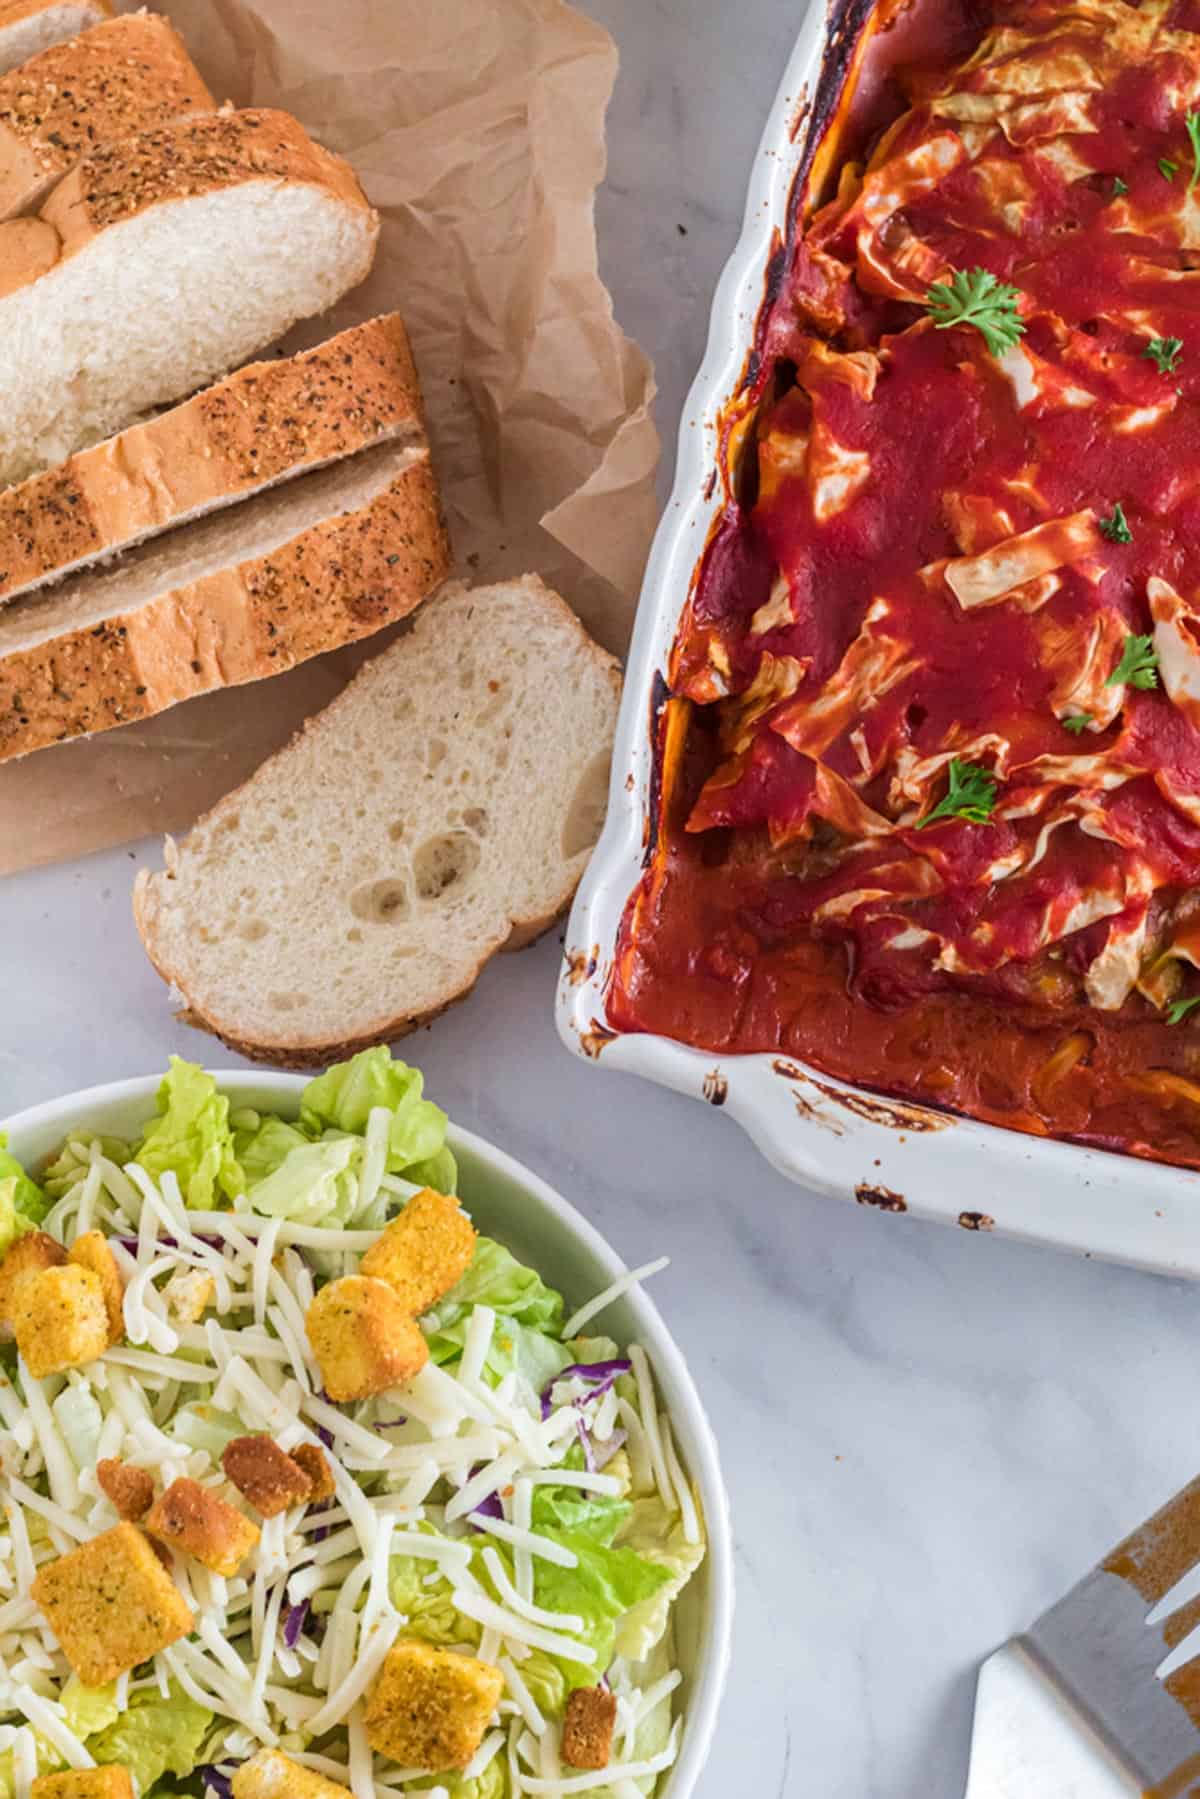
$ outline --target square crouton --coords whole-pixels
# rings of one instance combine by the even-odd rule
[[[31,1785],[31,1799],[134,1799],[134,1790],[130,1774],[125,1768],[117,1766],[64,1772],[36,1777]]]
[[[33,1275],[46,1269],[64,1265],[68,1257],[60,1244],[45,1232],[33,1231],[17,1239],[0,1262],[0,1338],[11,1342],[14,1332],[16,1294],[20,1287]]]
[[[99,1360],[109,1346],[109,1320],[100,1279],[89,1269],[71,1264],[45,1269],[19,1284],[15,1301],[15,1331],[18,1348],[33,1378],[38,1379]]]
[[[415,1317],[426,1311],[464,1275],[472,1261],[477,1233],[455,1198],[427,1188],[415,1194],[363,1258],[360,1269],[364,1275],[384,1280],[397,1292],[407,1311]]]
[[[339,1403],[367,1398],[412,1378],[428,1362],[429,1350],[423,1334],[392,1287],[380,1280],[352,1275],[332,1281],[319,1292],[309,1308],[305,1324],[328,1397]]]
[[[574,1689],[568,1697],[562,1736],[562,1759],[567,1765],[584,1770],[601,1770],[609,1765],[617,1712],[617,1695],[602,1686],[593,1686]]]
[[[232,1778],[233,1799],[348,1799],[349,1789],[295,1762],[278,1750],[264,1748],[237,1769]]]
[[[179,1478],[156,1501],[145,1518],[145,1530],[169,1548],[190,1556],[217,1574],[228,1578],[236,1575],[246,1557],[257,1544],[261,1534],[257,1526],[234,1507],[192,1479]]]
[[[463,1656],[416,1639],[400,1639],[388,1653],[368,1700],[364,1717],[370,1747],[407,1766],[439,1771],[464,1768],[476,1752],[504,1689],[501,1671],[473,1657]]]
[[[146,1470],[133,1467],[115,1458],[105,1458],[98,1463],[96,1469],[97,1484],[123,1520],[137,1521],[143,1518],[152,1505],[154,1497],[154,1482]]]
[[[298,1444],[290,1453],[292,1460],[300,1466],[310,1481],[309,1503],[322,1502],[335,1496],[336,1484],[324,1452],[320,1446],[310,1443]]]
[[[70,1248],[68,1262],[91,1270],[99,1279],[109,1325],[109,1344],[117,1344],[124,1339],[124,1321],[123,1310],[124,1288],[115,1258],[103,1233],[92,1230],[76,1238]]]
[[[274,1517],[293,1506],[308,1501],[313,1485],[304,1469],[269,1437],[264,1435],[250,1435],[232,1439],[222,1455],[222,1467],[226,1476],[255,1510],[266,1518]]]
[[[161,1566],[149,1542],[132,1523],[123,1522],[40,1568],[29,1592],[46,1617],[76,1676],[87,1687],[102,1687],[193,1631],[194,1616],[167,1572]]]

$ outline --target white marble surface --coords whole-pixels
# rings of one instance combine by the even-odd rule
[[[631,1262],[667,1250],[676,1258],[658,1291],[707,1399],[724,1453],[737,1528],[739,1596],[734,1672],[703,1799],[960,1799],[977,1661],[1054,1598],[1105,1548],[1200,1467],[1196,1398],[1200,1303],[1186,1286],[812,1198],[776,1178],[721,1114],[576,1062],[559,1047],[550,1019],[557,941],[490,968],[472,999],[408,1046],[450,1112],[530,1163],[584,1208]],[[671,432],[702,343],[712,282],[733,241],[759,121],[796,24],[797,8],[763,0],[588,0],[621,43],[625,61],[612,118],[611,177],[599,207],[603,261],[622,317],[659,363],[663,427]],[[74,1087],[160,1067],[168,1051],[232,1060],[169,1019],[164,990],[141,956],[128,911],[134,857],[123,851],[0,886],[5,1028],[0,1043],[0,1115]]]

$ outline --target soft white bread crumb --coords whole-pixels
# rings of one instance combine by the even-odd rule
[[[277,112],[230,112],[201,116],[97,148],[58,183],[38,215],[0,225],[0,485],[19,480],[222,376],[285,332],[297,319],[322,312],[369,273],[378,237],[378,221],[347,164],[317,146],[294,120]]]
[[[66,41],[80,32],[113,15],[108,0],[0,0],[0,73],[7,72],[53,45]]]
[[[167,841],[165,872],[139,874],[133,906],[143,941],[159,972],[185,996],[189,1017],[248,1055],[286,1065],[311,1065],[399,1035],[463,997],[492,953],[529,942],[568,904],[601,824],[619,692],[618,665],[589,639],[567,606],[534,577],[471,592],[454,585],[425,605],[408,633],[359,673],[343,695],[177,844]]]

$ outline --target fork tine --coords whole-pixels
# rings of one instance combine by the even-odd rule
[[[1198,1477],[1112,1551],[1101,1564],[1104,1570],[1130,1583],[1152,1608],[1200,1559],[1200,1477]]]
[[[1200,1623],[1200,1595],[1197,1596],[1167,1615],[1157,1626],[1165,1651],[1176,1649]]]

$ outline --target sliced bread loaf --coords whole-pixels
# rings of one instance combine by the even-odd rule
[[[0,602],[32,590],[180,524],[386,440],[423,443],[421,396],[403,320],[392,314],[349,329],[316,348],[289,359],[252,363],[189,401],[0,493]]]
[[[295,120],[279,112],[251,111],[209,114],[100,147],[78,163],[53,191],[39,215],[0,225],[0,486],[21,479],[229,372],[287,330],[297,319],[324,311],[369,273],[380,227],[348,164],[314,143]]]
[[[164,872],[138,874],[135,917],[152,962],[183,996],[189,1019],[249,1056],[288,1066],[312,1065],[399,1036],[466,994],[493,952],[529,943],[565,909],[600,829],[619,691],[618,665],[589,639],[565,604],[534,577],[472,592],[452,585],[421,610],[409,631],[362,670],[338,699],[177,844],[168,839]]]
[[[191,112],[211,112],[216,104],[190,58],[180,36],[163,17],[142,12],[109,20],[40,53],[0,79],[0,221],[34,208],[78,160],[97,145],[170,123]]]
[[[0,0],[0,73],[6,72],[51,46],[65,41],[113,14],[108,0]]]
[[[447,574],[449,557],[427,450],[392,443],[343,461],[130,551],[115,567],[15,601],[0,611],[0,760],[153,714],[193,695],[275,674],[313,655],[370,634],[412,610]]]

